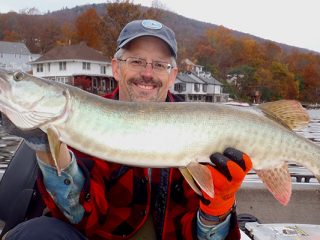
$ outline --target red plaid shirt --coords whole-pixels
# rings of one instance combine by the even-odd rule
[[[80,195],[80,202],[85,210],[85,214],[80,224],[74,225],[90,239],[124,239],[131,238],[141,227],[145,222],[149,214],[152,214],[157,237],[159,239],[196,239],[196,223],[197,219],[196,214],[199,207],[199,197],[189,186],[180,173],[178,169],[152,169],[151,185],[147,168],[130,167],[118,164],[106,162],[74,150],[77,161],[86,179],[84,186]],[[46,190],[40,177],[38,183],[39,188],[45,203],[53,216],[68,221],[64,216]],[[235,213],[232,213],[230,231],[227,239],[234,240],[240,239],[240,234]],[[167,101],[171,102],[180,100],[169,92]],[[117,99],[118,94],[118,88],[111,94],[105,97]]]

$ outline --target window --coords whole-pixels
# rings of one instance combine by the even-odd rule
[[[68,84],[68,77],[56,77],[56,81],[62,83],[66,84],[67,82]]]
[[[195,92],[199,92],[200,90],[200,85],[201,84],[198,83],[194,84],[194,90]]]
[[[117,84],[116,80],[112,79],[110,81],[110,89],[113,90],[116,88]]]
[[[203,92],[207,92],[207,89],[208,85],[207,84],[203,84],[202,88],[203,86]]]
[[[102,80],[101,83],[101,89],[102,91],[106,91],[106,80]]]
[[[83,70],[90,70],[90,63],[88,62],[83,62],[82,66]]]
[[[65,71],[66,69],[66,62],[59,62],[59,70],[61,71]]]
[[[43,64],[38,64],[36,66],[37,68],[37,72],[43,72]]]
[[[0,54],[1,58],[3,58],[3,53]]]
[[[50,71],[51,64],[49,63],[47,64],[48,70],[49,73]]]
[[[102,74],[106,74],[106,66],[100,66],[100,73]]]
[[[186,84],[184,83],[178,83],[174,85],[174,89],[175,91],[180,93],[184,91],[186,91]]]

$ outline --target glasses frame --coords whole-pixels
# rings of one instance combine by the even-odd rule
[[[149,64],[150,64],[153,70],[153,72],[161,74],[165,73],[170,74],[172,69],[175,68],[169,63],[161,61],[157,61],[147,62],[147,60],[143,58],[135,57],[129,57],[125,59],[118,58],[120,59],[116,59],[121,62],[125,62],[127,67],[132,70],[136,71],[140,71],[144,70],[147,66]],[[143,64],[139,65],[134,65],[130,64],[130,60],[135,60],[142,61]],[[162,64],[166,65],[165,69],[159,69],[157,66],[157,64],[161,65]]]

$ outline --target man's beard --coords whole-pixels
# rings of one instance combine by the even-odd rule
[[[139,78],[136,78],[128,80],[127,84],[130,101],[149,101],[158,102],[162,100],[160,95],[160,91],[162,86],[163,85],[161,81],[153,79],[149,80],[147,80]],[[144,91],[141,87],[141,91],[137,92],[132,88],[135,87],[139,88],[139,85],[145,85],[143,86],[153,87],[153,91],[154,90],[156,89],[156,93],[152,95],[149,94],[151,93],[148,93],[149,89]]]

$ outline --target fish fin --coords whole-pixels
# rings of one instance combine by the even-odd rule
[[[306,110],[300,103],[300,102],[293,100],[278,100],[280,101],[269,102],[258,105],[258,108],[262,110],[269,117],[278,121],[279,121],[285,126],[293,130],[301,129],[302,128],[307,126],[310,120],[310,118]]]
[[[285,163],[278,167],[270,169],[255,170],[257,174],[264,183],[268,189],[279,202],[284,205],[287,205],[290,199],[292,190],[291,179],[290,173],[289,172],[287,163],[285,161]]]
[[[214,189],[212,177],[211,172],[205,165],[200,164],[196,162],[190,162],[186,167],[189,172],[202,191],[203,191],[209,196],[213,198],[214,196]]]
[[[179,168],[180,171],[182,175],[185,179],[189,185],[198,195],[202,196],[202,192],[201,191],[198,187],[189,171],[185,168]]]
[[[54,161],[55,167],[56,167],[58,176],[61,176],[61,169],[59,165],[59,160],[61,141],[60,143],[58,131],[54,128],[53,127],[49,127],[47,130],[47,133],[49,144],[50,149],[52,157]]]
[[[5,108],[7,109],[4,109],[4,112],[9,119],[19,128],[25,130],[29,130],[37,128],[50,120],[54,117],[56,116],[51,113],[41,112],[29,111],[31,112],[20,112],[9,108]]]

